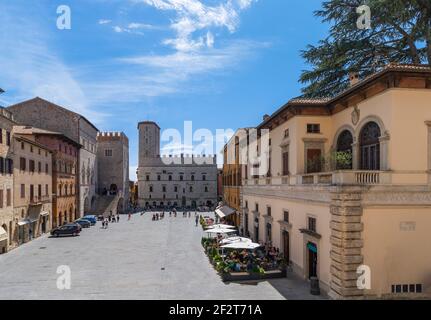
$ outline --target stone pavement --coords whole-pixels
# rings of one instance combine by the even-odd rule
[[[167,216],[164,220],[153,222],[150,214],[132,216],[131,220],[127,222],[127,216],[122,216],[119,224],[111,223],[107,230],[101,229],[100,222],[90,229],[84,229],[79,237],[51,238],[47,236],[34,240],[4,255],[0,255],[0,299],[172,299],[193,300],[208,299],[215,300],[222,299],[226,300],[239,299],[250,300],[311,299],[316,298],[308,294],[308,286],[304,281],[292,279],[280,279],[250,284],[224,284],[210,264],[201,247],[202,228],[195,226],[194,214],[191,218],[182,218],[181,212],[176,218]],[[71,269],[71,290],[58,290],[56,284],[58,275],[56,272],[59,265],[68,265]]]

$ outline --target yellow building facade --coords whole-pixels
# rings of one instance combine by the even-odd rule
[[[258,176],[251,174],[250,166],[242,166],[242,209],[246,218],[242,219],[242,226],[255,241],[272,244],[283,252],[293,271],[305,278],[317,277],[323,290],[335,298],[429,297],[431,293],[431,252],[425,246],[431,239],[431,103],[431,70],[428,66],[390,65],[377,73],[355,84],[341,94],[331,99],[293,99],[258,126],[258,130],[269,129],[270,146],[266,155],[259,154],[269,160],[269,172]]]

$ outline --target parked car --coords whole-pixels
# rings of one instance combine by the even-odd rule
[[[87,215],[82,218],[81,219],[89,220],[88,221],[92,224],[90,225],[95,225],[97,222],[97,217],[94,215]]]
[[[74,222],[78,224],[83,228],[89,228],[91,226],[91,222],[89,220],[85,219],[78,219]]]
[[[67,224],[54,229],[51,231],[51,235],[54,236],[58,237],[62,235],[69,235],[76,236],[80,233],[82,228],[79,224],[75,223],[69,223],[71,224]]]

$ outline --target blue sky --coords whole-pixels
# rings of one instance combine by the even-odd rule
[[[39,96],[81,113],[92,121],[101,130],[125,132],[130,140],[130,156],[131,174],[135,171],[137,163],[137,122],[144,120],[155,120],[162,129],[176,128],[182,131],[184,121],[193,121],[193,129],[206,128],[215,133],[216,129],[235,129],[259,124],[264,114],[270,114],[291,98],[299,95],[301,86],[297,81],[302,70],[307,67],[300,56],[300,50],[326,36],[327,28],[312,13],[322,5],[320,0],[76,0],[0,0],[0,87],[7,91],[0,97],[0,105],[8,105]],[[58,5],[68,5],[71,10],[71,30],[59,30],[56,25]]]

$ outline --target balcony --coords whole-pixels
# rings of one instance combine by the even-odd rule
[[[51,201],[51,199],[49,195],[44,195],[42,196],[35,196],[31,197],[29,201],[29,205],[39,205],[45,203],[47,203]]]
[[[268,181],[267,178],[254,180],[246,180],[245,186],[257,186],[261,187],[270,185],[271,186],[283,186],[306,185],[322,185],[320,186],[341,185],[368,186],[377,185],[428,185],[428,173],[424,171],[377,171],[355,170],[341,170],[339,171],[325,172],[285,176],[275,177]]]

